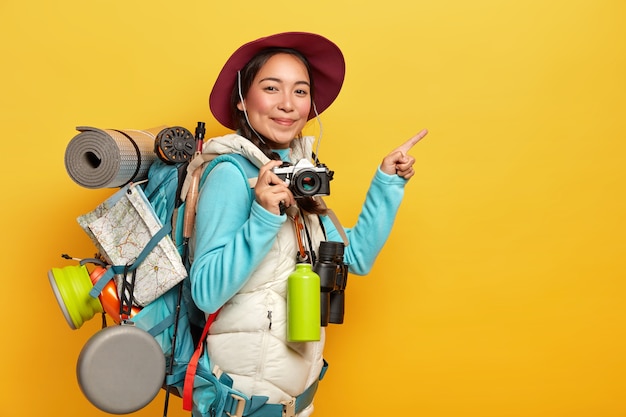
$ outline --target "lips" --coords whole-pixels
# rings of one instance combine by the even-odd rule
[[[289,126],[293,125],[296,121],[292,119],[278,118],[273,118],[272,120],[276,123],[285,126]]]

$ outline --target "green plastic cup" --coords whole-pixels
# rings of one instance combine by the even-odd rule
[[[77,329],[81,327],[85,321],[90,320],[94,315],[104,312],[100,300],[89,295],[90,290],[93,286],[89,274],[85,265],[77,265],[60,268],[52,268],[48,273],[48,277],[55,296],[65,318],[69,326],[73,329]]]

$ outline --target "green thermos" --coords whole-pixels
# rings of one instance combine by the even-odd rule
[[[291,342],[319,341],[321,324],[320,317],[320,277],[312,270],[312,266],[307,263],[299,263],[288,278],[287,305],[288,322],[287,323],[287,339]]]

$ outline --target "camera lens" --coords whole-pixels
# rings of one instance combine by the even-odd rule
[[[296,177],[295,182],[295,186],[298,192],[302,195],[306,196],[310,196],[314,195],[319,191],[321,184],[318,175],[314,171],[308,170],[303,170],[298,173],[297,179]]]

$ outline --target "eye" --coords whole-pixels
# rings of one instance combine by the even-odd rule
[[[295,92],[296,95],[303,96],[307,96],[309,94],[308,90],[304,89],[296,89]]]
[[[274,92],[279,90],[274,86],[270,85],[269,85],[264,87],[264,90],[267,91]]]

